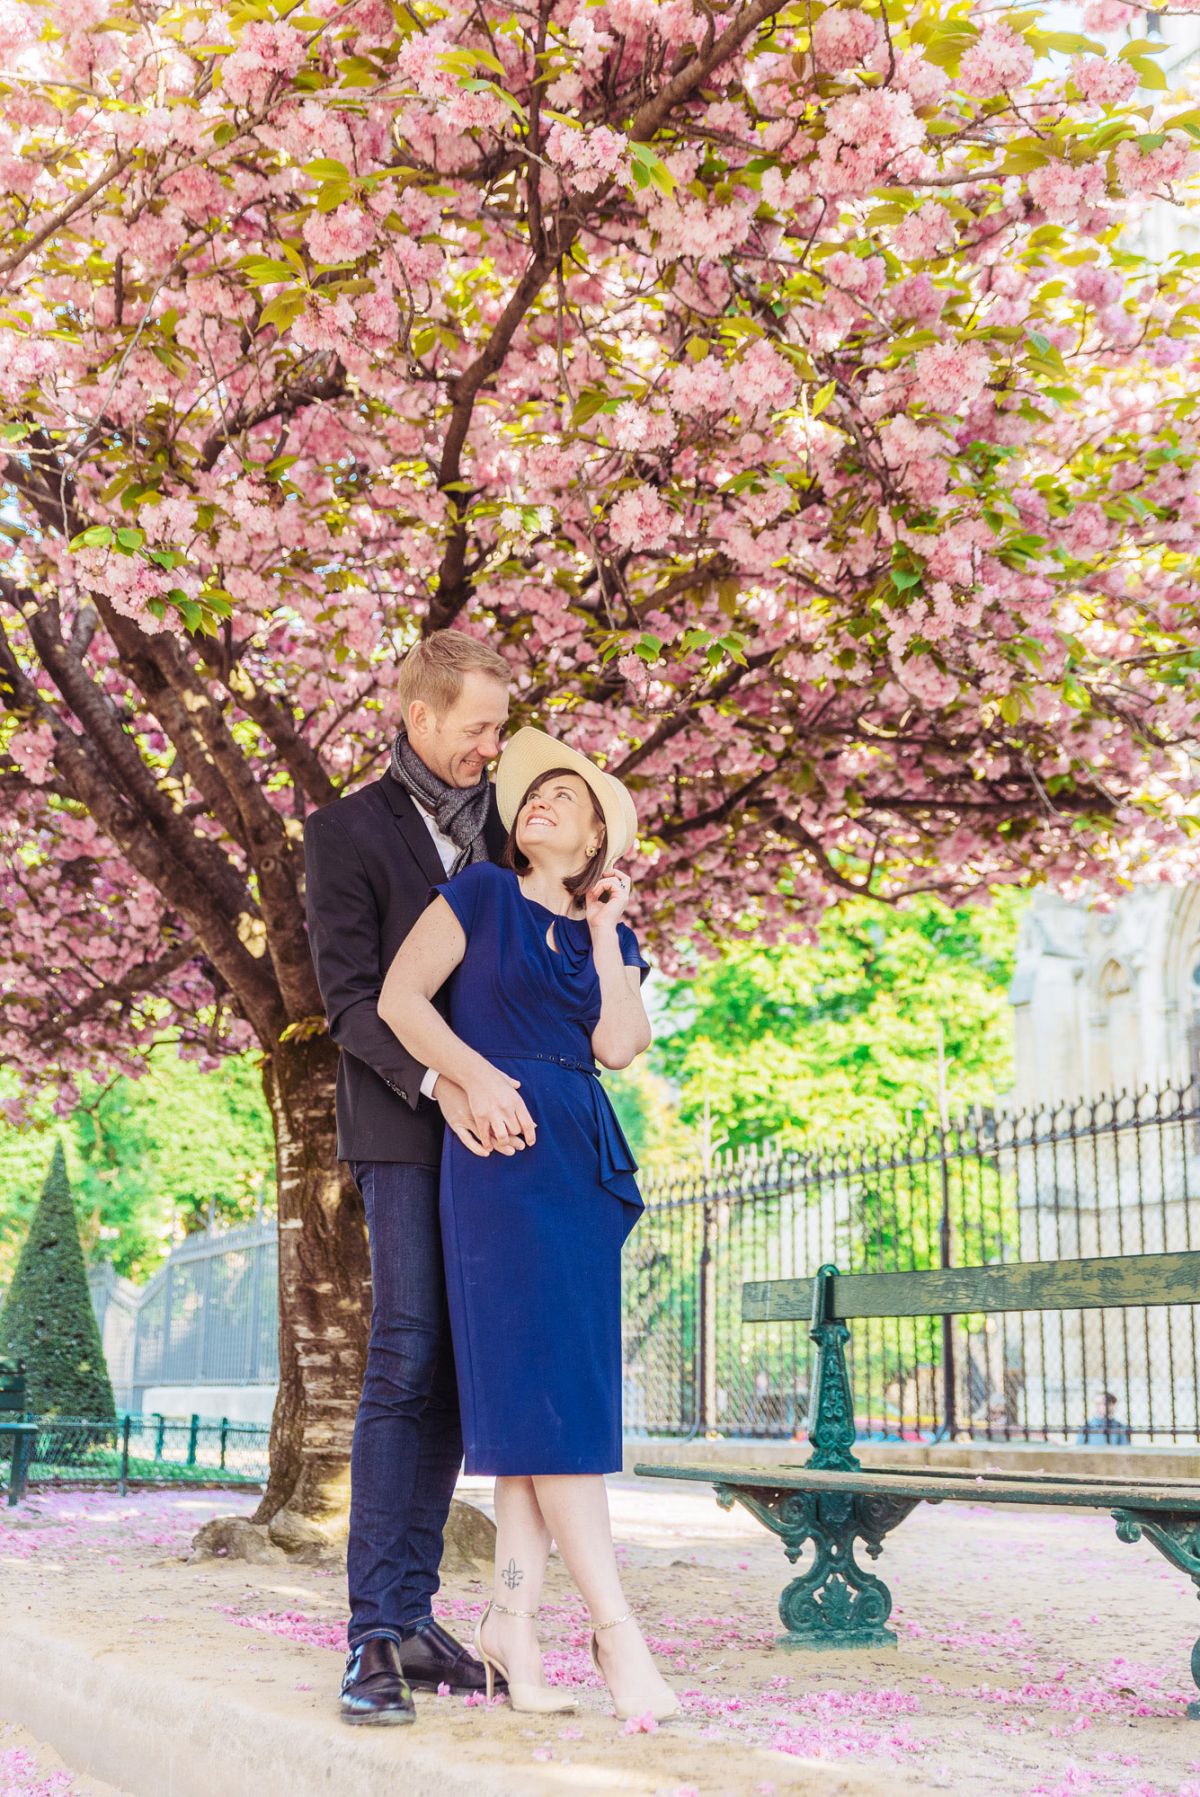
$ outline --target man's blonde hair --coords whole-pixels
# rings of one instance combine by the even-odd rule
[[[455,704],[461,693],[464,676],[469,670],[479,670],[507,684],[512,680],[512,672],[505,660],[485,642],[452,628],[436,630],[415,644],[408,652],[400,665],[397,686],[402,718],[407,726],[411,704],[418,700],[424,702],[436,716],[441,717]]]

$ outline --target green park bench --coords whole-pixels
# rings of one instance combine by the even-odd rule
[[[793,1565],[810,1542],[813,1563],[784,1589],[778,1609],[787,1631],[779,1646],[810,1649],[867,1648],[895,1645],[896,1635],[887,1625],[893,1600],[883,1581],[855,1562],[856,1538],[877,1559],[885,1537],[920,1503],[1014,1504],[1109,1510],[1123,1543],[1145,1538],[1200,1588],[1200,1481],[1157,1484],[1145,1480],[990,1471],[864,1469],[852,1451],[856,1437],[853,1400],[845,1360],[849,1320],[1200,1303],[1200,1251],[939,1270],[845,1275],[826,1265],[812,1278],[744,1284],[741,1315],[745,1323],[809,1320],[817,1351],[808,1461],[798,1466],[636,1465],[639,1475],[711,1483],[723,1509],[739,1503],[780,1538]],[[1190,1656],[1193,1680],[1200,1686],[1199,1639]],[[1186,1714],[1200,1719],[1200,1702],[1192,1702]]]
[[[24,1363],[0,1361],[0,1445],[8,1435],[13,1441],[8,1497],[8,1506],[14,1506],[25,1493],[28,1470],[37,1437],[37,1423],[25,1420],[26,1384]]]

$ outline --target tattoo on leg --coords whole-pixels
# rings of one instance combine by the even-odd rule
[[[525,1574],[517,1565],[514,1558],[510,1557],[510,1561],[502,1571],[500,1576],[508,1590],[514,1591],[523,1580]]]

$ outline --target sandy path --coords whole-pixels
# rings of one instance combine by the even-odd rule
[[[1200,1726],[1182,1716],[1192,1691],[1187,1659],[1200,1624],[1193,1588],[1146,1544],[1122,1547],[1106,1517],[952,1506],[919,1509],[889,1540],[879,1567],[897,1597],[898,1650],[841,1656],[780,1653],[774,1606],[788,1570],[780,1548],[746,1515],[722,1513],[704,1490],[616,1478],[611,1495],[631,1595],[686,1706],[687,1720],[649,1735],[622,1732],[587,1664],[582,1612],[556,1566],[544,1610],[549,1676],[579,1688],[580,1716],[541,1722],[445,1697],[421,1697],[418,1729],[369,1733],[383,1792],[436,1790],[427,1770],[419,1783],[403,1777],[407,1741],[459,1768],[511,1770],[522,1793],[637,1791],[651,1797],[759,1797],[795,1790],[853,1796],[908,1790],[1108,1797],[1200,1797]],[[345,1596],[340,1576],[315,1569],[182,1560],[198,1521],[251,1503],[224,1493],[108,1495],[56,1494],[0,1516],[0,1632],[36,1630],[39,1617],[100,1663],[128,1668],[130,1678],[169,1673],[192,1683],[199,1711],[221,1728],[220,1706],[233,1692],[274,1721],[290,1717],[337,1745],[350,1735],[334,1717]],[[441,1613],[463,1635],[481,1606],[481,1585],[457,1582],[446,1591]],[[462,1494],[483,1501],[487,1487],[471,1482]],[[74,1797],[97,1790],[82,1782],[62,1787]],[[266,1797],[289,1797],[283,1775]],[[0,1717],[6,1713],[0,1643]]]

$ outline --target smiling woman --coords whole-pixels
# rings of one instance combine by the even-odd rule
[[[528,787],[518,809],[517,819],[505,850],[504,864],[522,876],[522,888],[530,899],[539,897],[539,877],[525,850],[531,843],[553,841],[559,854],[575,859],[585,857],[580,871],[553,880],[570,894],[572,903],[591,888],[603,870],[607,854],[607,834],[603,809],[593,789],[578,775],[565,768],[557,768],[536,777]]]

